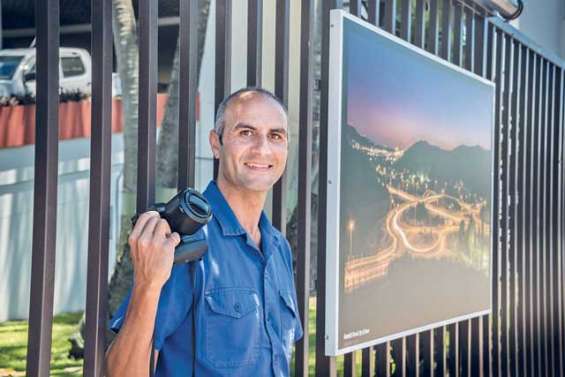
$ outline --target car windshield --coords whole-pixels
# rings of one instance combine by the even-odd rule
[[[23,58],[23,56],[0,56],[0,80],[11,80],[18,66]]]

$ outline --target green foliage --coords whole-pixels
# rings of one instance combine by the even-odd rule
[[[18,321],[7,321],[0,324],[0,376],[25,376],[28,332],[28,325],[27,321],[22,320]],[[72,377],[82,376],[82,360],[75,360],[68,357],[70,345],[67,339],[76,329],[76,324],[83,313],[79,312],[77,313],[66,313],[55,316],[53,325],[52,338],[51,376]]]

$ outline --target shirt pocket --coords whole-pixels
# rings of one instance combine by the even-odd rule
[[[206,357],[208,361],[216,367],[221,368],[237,367],[256,362],[259,355],[258,343],[260,334],[261,324],[260,304],[258,295],[255,290],[244,288],[223,288],[205,292],[205,300],[207,304],[207,312],[205,316],[205,329]]]
[[[281,312],[281,338],[285,349],[285,353],[290,353],[293,343],[302,336],[301,331],[300,319],[299,317],[298,310],[294,301],[292,291],[280,290]]]

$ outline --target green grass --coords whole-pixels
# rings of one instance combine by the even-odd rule
[[[28,326],[27,321],[7,321],[0,324],[0,377],[17,376],[25,376],[27,345],[27,336]],[[51,376],[68,377],[75,377],[82,376],[82,360],[68,359],[70,344],[67,339],[75,330],[82,313],[66,313],[55,316],[52,334]],[[311,298],[309,312],[309,375],[314,377],[315,369],[315,358],[316,336],[315,332],[316,312],[316,300]],[[343,357],[337,357],[338,375],[343,375]],[[356,357],[357,376],[361,374],[361,358],[359,353]],[[293,375],[293,366],[291,371]]]
[[[316,299],[312,297],[309,304],[309,376],[315,376],[315,363],[316,341]],[[357,351],[355,356],[356,366],[356,375],[361,375],[361,351]],[[338,376],[344,376],[343,367],[344,369],[343,361],[344,359],[342,355],[341,357],[337,357],[337,368]],[[293,358],[291,368],[291,375],[294,376],[294,356]]]
[[[28,325],[27,321],[7,321],[0,324],[0,376],[4,377],[11,376],[25,376],[28,333]],[[66,313],[55,316],[52,333],[51,376],[66,377],[74,377],[82,376],[82,360],[68,359],[68,353],[70,348],[70,344],[67,339],[74,332],[82,314],[83,313]]]

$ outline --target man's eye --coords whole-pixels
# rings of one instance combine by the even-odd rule
[[[241,132],[240,130],[240,135],[243,136],[248,137],[246,136],[250,136],[252,135],[252,131],[250,130],[242,130]]]
[[[277,133],[271,135],[271,138],[276,141],[280,141],[284,139],[282,135]]]

